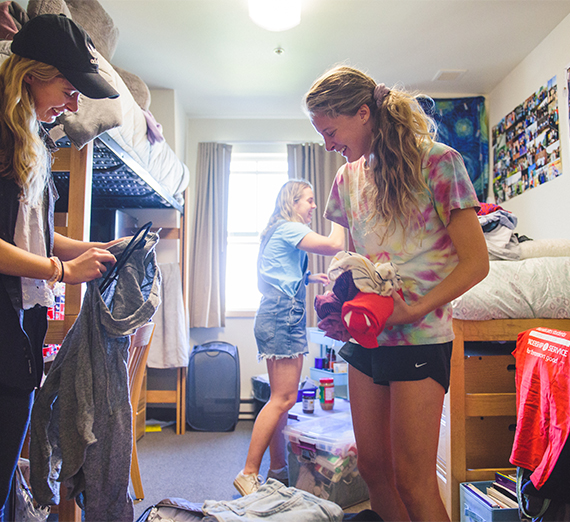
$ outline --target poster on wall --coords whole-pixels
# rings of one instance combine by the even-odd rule
[[[555,178],[562,174],[560,154],[558,101],[556,75],[500,121],[492,130],[494,166],[493,175],[493,187],[496,203],[499,204]]]
[[[487,201],[489,178],[489,137],[484,96],[476,97],[446,98],[434,98],[435,106],[429,109],[430,114],[437,123],[437,140],[453,148],[461,154],[473,185],[480,201]]]

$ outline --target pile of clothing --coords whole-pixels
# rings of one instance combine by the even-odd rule
[[[378,346],[377,337],[383,331],[386,321],[393,311],[394,303],[392,295],[395,290],[401,294],[401,280],[398,275],[396,266],[391,263],[373,263],[365,257],[356,253],[344,251],[336,254],[329,267],[327,276],[334,284],[332,291],[316,296],[314,306],[320,320],[318,326],[328,337],[346,342],[353,338],[361,345],[367,348],[374,348]]]
[[[483,230],[489,253],[490,260],[517,260],[521,258],[521,251],[517,234],[514,231],[517,225],[517,217],[512,213],[495,204],[481,203],[480,209],[477,214],[479,222]]]

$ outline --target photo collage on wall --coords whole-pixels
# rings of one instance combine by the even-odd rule
[[[501,203],[555,178],[562,174],[560,154],[558,101],[556,75],[492,128],[492,132],[494,164],[493,187],[496,203]]]

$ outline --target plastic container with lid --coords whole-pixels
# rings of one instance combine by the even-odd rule
[[[320,381],[319,391],[320,395],[319,399],[320,401],[320,405],[323,410],[329,410],[333,409],[334,405],[334,378],[321,378]]]
[[[287,442],[290,486],[307,491],[321,498],[327,499],[338,504],[343,508],[362,502],[368,498],[368,489],[357,468],[357,451],[350,412],[329,414],[325,416],[286,425],[283,433]]]
[[[356,446],[352,423],[352,418],[350,412],[345,412],[324,417],[312,419],[285,426],[283,433],[289,442],[293,444],[294,454],[296,446],[314,453],[323,452],[342,457],[350,455],[356,455]]]

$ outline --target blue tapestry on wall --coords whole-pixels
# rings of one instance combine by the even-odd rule
[[[480,202],[486,202],[488,193],[489,173],[489,139],[484,96],[476,97],[441,99],[434,98],[435,106],[426,110],[435,120],[438,126],[437,140],[457,150],[462,156]]]

